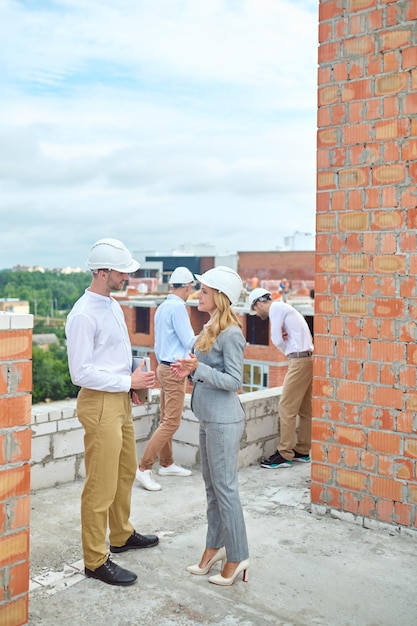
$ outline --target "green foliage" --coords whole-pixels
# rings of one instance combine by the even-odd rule
[[[35,319],[34,324],[33,330],[33,334],[48,334],[52,333],[56,335],[61,345],[65,345],[65,318],[59,320],[54,320],[53,326],[51,328],[51,322],[47,323],[44,319]]]
[[[0,298],[18,298],[22,300],[28,300],[30,304],[30,312],[36,316],[47,317],[65,317],[75,302],[89,285],[91,281],[91,275],[88,271],[84,273],[62,274],[52,271],[38,272],[0,270]]]
[[[32,357],[33,383],[33,403],[43,402],[47,399],[54,400],[60,400],[69,397],[75,397],[78,391],[78,387],[74,386],[71,381],[67,361],[67,351],[65,347],[57,345],[51,345],[48,350],[44,351],[39,346],[33,346]]]
[[[60,345],[52,345],[45,351],[37,346],[33,346],[32,355],[33,388],[32,397],[34,403],[42,402],[47,399],[54,400],[60,400],[78,395],[78,388],[72,384],[68,368],[64,326],[66,317],[76,300],[80,297],[91,282],[91,274],[87,272],[66,275],[51,271],[39,272],[0,270],[0,298],[16,298],[29,301],[30,305],[30,312],[35,316],[33,333],[38,334],[54,333],[58,338]]]

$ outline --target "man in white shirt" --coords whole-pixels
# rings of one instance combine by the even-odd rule
[[[140,365],[132,374],[132,357],[131,346],[122,310],[117,301],[111,297],[111,291],[121,289],[129,274],[137,270],[139,266],[122,243],[115,239],[101,239],[91,247],[87,264],[92,273],[91,285],[74,305],[67,319],[66,328],[69,370],[74,384],[81,387],[77,400],[77,416],[84,428],[85,464],[86,476],[81,503],[82,544],[86,576],[114,585],[124,586],[133,584],[137,578],[136,574],[119,566],[110,560],[106,543],[107,523],[109,527],[110,552],[115,553],[155,546],[159,540],[156,535],[142,535],[137,533],[129,520],[132,488],[137,464],[135,435],[131,411],[130,389],[152,388],[155,381],[155,372],[144,372]]]
[[[289,361],[287,373],[284,380],[279,406],[280,434],[278,450],[268,458],[261,461],[261,466],[270,469],[275,469],[291,467],[293,461],[304,462],[310,462],[312,405],[313,341],[311,333],[307,323],[303,316],[292,306],[280,300],[272,300],[271,293],[262,288],[256,288],[249,295],[250,313],[259,317],[264,320],[269,317],[271,328],[271,340],[278,349],[285,354]],[[297,415],[299,422],[297,429]]]
[[[185,304],[190,294],[194,280],[193,274],[185,267],[177,267],[173,272],[169,280],[171,290],[166,299],[157,309],[154,320],[155,330],[155,353],[158,363],[156,372],[160,385],[160,419],[159,424],[148,443],[140,461],[136,474],[137,481],[147,490],[156,491],[161,489],[161,485],[155,480],[152,469],[158,455],[160,463],[158,474],[162,476],[189,476],[192,472],[175,463],[173,458],[172,439],[180,425],[183,409],[186,383],[185,379],[177,379],[169,366],[179,358],[187,358],[195,342],[195,336]]]

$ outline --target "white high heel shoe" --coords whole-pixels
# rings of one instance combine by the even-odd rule
[[[189,566],[185,569],[192,574],[199,575],[204,575],[208,573],[213,565],[217,562],[221,560],[222,562],[222,570],[226,561],[226,551],[224,547],[222,547],[212,557],[204,568],[200,568],[198,564]]]
[[[247,570],[249,566],[249,559],[246,559],[240,562],[232,576],[225,578],[220,574],[212,576],[207,580],[211,583],[224,586],[228,586],[232,585],[239,574],[243,572],[242,578],[243,582],[247,582]]]

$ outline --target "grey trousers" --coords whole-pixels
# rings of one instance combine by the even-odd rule
[[[207,502],[207,517],[208,527],[205,547],[213,549],[225,546],[228,562],[239,562],[249,557],[246,530],[238,487],[238,477],[237,466],[240,443],[244,427],[243,419],[238,422],[224,424],[200,421],[200,445],[202,472],[206,490]]]

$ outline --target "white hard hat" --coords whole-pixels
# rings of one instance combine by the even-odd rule
[[[271,299],[271,293],[267,290],[263,288],[255,288],[250,292],[249,297],[249,305],[250,309],[249,313],[254,316],[256,313],[254,310],[254,306],[259,299],[268,296],[267,300],[268,299]]]
[[[243,285],[241,278],[234,270],[226,266],[218,266],[207,271],[202,275],[195,274],[197,280],[203,284],[225,294],[229,299],[232,304],[236,304],[240,296]]]
[[[194,276],[188,268],[180,266],[176,268],[172,273],[170,278],[168,282],[172,285],[186,285],[190,283],[194,282]]]
[[[138,262],[132,258],[131,254],[120,240],[109,238],[105,238],[99,240],[91,247],[87,261],[87,267],[91,270],[106,269],[118,271],[124,273],[131,273],[136,271],[141,266]]]

